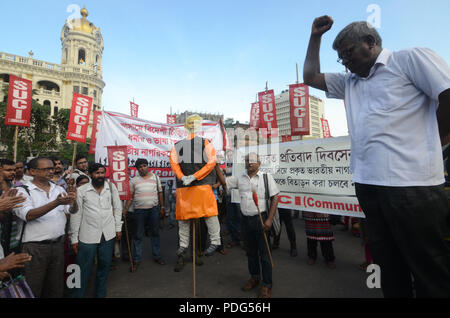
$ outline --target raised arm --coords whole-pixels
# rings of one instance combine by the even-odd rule
[[[320,72],[320,47],[322,35],[330,29],[333,23],[332,17],[327,16],[317,17],[313,22],[310,39],[304,64],[303,71],[303,80],[306,85],[325,91],[328,91],[326,86],[324,74]]]

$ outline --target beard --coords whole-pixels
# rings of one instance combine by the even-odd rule
[[[92,183],[94,187],[100,187],[104,185],[105,180],[106,179],[102,177],[98,177],[100,178],[92,179]]]

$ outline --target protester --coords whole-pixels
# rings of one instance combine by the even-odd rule
[[[248,267],[251,277],[242,288],[245,292],[253,289],[260,283],[262,271],[262,285],[260,297],[265,298],[270,298],[272,291],[272,268],[268,250],[267,249],[264,237],[271,227],[278,203],[278,195],[279,191],[272,175],[267,174],[268,182],[268,191],[271,202],[269,213],[266,211],[265,192],[263,173],[259,171],[260,163],[259,156],[255,153],[251,153],[245,157],[245,165],[247,172],[237,177],[230,177],[226,178],[226,184],[229,189],[237,188],[239,190],[242,215],[241,223],[243,239],[245,244],[248,261]],[[264,224],[262,225],[258,214],[258,210],[252,198],[252,191],[257,191],[258,204]]]
[[[2,247],[6,256],[12,252],[19,253],[19,242],[22,229],[22,224],[23,222],[14,215],[13,216],[12,209],[4,212],[0,217],[1,225],[0,235]],[[14,187],[15,173],[16,169],[16,165],[13,161],[6,159],[0,159],[0,173],[2,177],[4,189],[6,191]],[[3,190],[0,190],[0,194],[1,194]]]
[[[67,183],[65,179],[66,178],[66,174],[64,171],[64,166],[62,162],[62,161],[55,157],[51,158],[53,162],[55,168],[55,172],[53,176],[52,181],[57,185],[62,186],[65,190],[67,187]],[[75,180],[76,183],[76,177],[74,180]]]
[[[79,208],[78,213],[72,215],[70,221],[70,238],[73,250],[76,255],[76,262],[80,266],[81,276],[81,287],[76,289],[73,293],[73,298],[80,298],[84,297],[86,288],[94,260],[96,254],[98,261],[96,273],[94,297],[98,298],[102,298],[106,296],[106,284],[112,260],[115,239],[121,240],[121,226],[122,206],[116,186],[110,182],[105,182],[105,175],[106,169],[102,164],[94,163],[89,168],[89,173],[92,178],[90,182],[78,188],[78,194],[77,201]]]
[[[281,227],[283,222],[286,226],[286,231],[290,244],[290,255],[291,257],[295,257],[298,255],[296,243],[296,237],[292,219],[292,210],[290,209],[279,208],[280,225]],[[279,247],[281,235],[281,230],[279,234],[279,235],[274,237],[273,249],[277,249]]]
[[[332,46],[338,53],[338,59],[351,73],[321,73],[319,56],[321,36],[332,27],[333,21],[328,15],[314,19],[303,72],[305,84],[326,91],[327,97],[344,99],[351,144],[350,171],[353,175],[357,198],[366,216],[370,250],[374,261],[381,268],[381,286],[385,297],[412,297],[414,294],[411,275],[414,279],[415,295],[419,297],[450,297],[450,249],[443,238],[448,231],[448,219],[449,209],[443,186],[444,182],[441,141],[450,131],[450,68],[443,59],[428,48],[413,48],[393,52],[382,48],[382,41],[376,29],[364,22],[353,22],[338,34]]]
[[[142,246],[145,224],[147,219],[149,219],[152,248],[152,256],[154,261],[161,265],[165,265],[165,261],[162,259],[160,251],[160,241],[159,224],[160,218],[164,217],[164,204],[163,191],[160,180],[157,176],[148,170],[148,160],[140,158],[136,160],[135,166],[139,172],[139,176],[134,177],[130,181],[131,200],[127,201],[125,208],[123,212],[125,216],[131,204],[135,205],[133,214],[134,222],[134,228],[132,232],[132,253],[135,270],[138,268],[142,260]]]
[[[71,178],[75,180],[81,175],[84,175],[89,177],[90,178],[88,174],[88,170],[89,164],[88,165],[87,157],[84,155],[77,155],[75,161],[76,168],[73,170]]]
[[[332,243],[334,236],[330,223],[330,219],[328,214],[309,212],[303,212],[303,217],[305,221],[305,230],[307,239],[308,259],[307,264],[312,265],[316,262],[317,256],[317,244],[320,243],[322,253],[327,265],[330,269],[334,269],[336,266],[334,261],[335,259]]]
[[[53,162],[46,158],[34,158],[29,163],[30,171],[33,176],[33,181],[26,184],[27,188],[19,188],[19,193],[27,198],[22,207],[14,209],[14,213],[26,223],[22,240],[23,246],[22,251],[32,256],[31,261],[25,264],[24,272],[28,283],[36,298],[45,297],[59,298],[63,296],[64,287],[62,278],[64,277],[64,239],[66,219],[65,213],[75,213],[78,209],[76,201],[76,191],[75,187],[69,187],[67,192],[61,187],[50,182],[53,176],[54,170]]]
[[[169,211],[170,209],[169,216],[169,229],[175,228],[176,222],[175,216],[176,212],[176,184],[173,180],[169,180],[166,184],[167,189],[168,187],[168,191]]]
[[[226,226],[229,233],[231,237],[231,242],[227,244],[227,248],[231,248],[236,246],[240,246],[241,237],[240,230],[240,219],[241,221],[240,213],[241,215],[239,203],[235,203],[231,202],[231,193],[225,184],[226,196],[225,195],[226,204]],[[227,164],[227,168],[225,172],[225,176],[227,177],[231,176],[231,164]]]
[[[19,186],[24,184],[27,182],[32,180],[33,178],[24,174],[25,166],[23,161],[19,161],[15,163],[15,173],[14,186]]]
[[[196,115],[191,115],[186,120],[185,127],[189,132],[189,136],[175,144],[171,151],[170,160],[171,167],[177,178],[177,188],[176,193],[177,201],[176,218],[179,222],[179,247],[176,253],[178,257],[175,270],[184,267],[184,256],[189,246],[190,228],[190,220],[204,217],[207,225],[211,243],[205,252],[205,256],[212,256],[221,243],[220,234],[220,224],[217,217],[218,213],[217,206],[211,185],[215,183],[216,177],[214,171],[216,164],[216,157],[214,148],[208,140],[196,136],[201,130],[202,120],[200,116]]]

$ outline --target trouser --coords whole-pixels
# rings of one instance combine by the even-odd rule
[[[308,238],[307,239],[308,257],[313,259],[316,260],[317,258],[317,246],[318,242],[320,242],[321,250],[323,256],[325,260],[325,261],[330,262],[334,261],[335,259],[333,248],[331,240],[316,240]]]
[[[74,298],[83,298],[88,282],[96,253],[98,262],[96,272],[94,297],[99,298],[104,298],[106,295],[106,284],[110,269],[113,254],[115,238],[106,241],[103,234],[100,243],[88,244],[81,242],[78,243],[77,263],[80,267],[81,275],[81,287],[74,290],[73,295]]]
[[[25,263],[24,274],[26,278],[27,282],[36,298],[62,298],[64,293],[64,237],[62,235],[57,242],[51,243],[28,242],[23,244],[22,252],[30,254],[32,257],[31,261]]]
[[[285,209],[279,208],[280,226],[282,229],[282,224],[283,222],[286,226],[286,230],[287,234],[290,244],[291,249],[296,249],[296,237],[292,219],[291,210],[289,209]],[[280,241],[281,234],[281,230],[279,234],[279,235],[274,238],[274,245],[278,246]]]
[[[159,208],[156,206],[150,209],[135,209],[134,213],[134,217],[135,221],[132,233],[132,256],[134,262],[140,262],[142,258],[142,245],[144,233],[144,227],[147,221],[149,224],[149,229],[151,238],[152,250],[152,255],[154,260],[160,258],[160,241],[159,228],[160,212]]]
[[[240,240],[239,234],[240,230],[240,208],[239,204],[231,202],[231,196],[227,196],[226,199],[226,225],[231,234],[231,238],[233,242],[239,242]]]
[[[261,280],[261,271],[262,273],[262,282],[264,287],[272,288],[272,266],[270,260],[270,258],[265,241],[262,227],[260,219],[258,215],[254,216],[246,216],[242,215],[241,222],[243,239],[246,247],[246,253],[248,261],[248,269],[250,274],[253,279],[257,280]],[[264,222],[267,218],[267,214],[266,211],[261,213]],[[268,233],[266,233],[270,248],[271,247]]]
[[[445,243],[444,236],[448,232],[449,208],[444,192],[443,186],[413,187],[391,187],[367,185],[355,183],[355,189],[360,205],[366,216],[369,245],[374,263],[380,266],[381,274],[381,286],[385,297],[413,297],[411,274],[414,278],[414,285],[417,297],[450,297],[450,247]]]
[[[208,229],[208,233],[210,237],[211,244],[216,245],[221,245],[220,232],[220,225],[217,216],[212,216],[210,217],[204,218],[206,225]],[[179,233],[180,247],[188,248],[189,246],[190,226],[191,220],[179,220]]]

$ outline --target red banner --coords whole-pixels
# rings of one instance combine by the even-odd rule
[[[329,125],[327,120],[323,118],[321,118],[322,127],[323,131],[323,138],[328,138],[332,137],[330,133]]]
[[[290,113],[291,135],[310,135],[310,126],[309,93],[309,86],[302,84],[294,84],[289,86]]]
[[[5,119],[5,125],[9,125],[22,126],[29,127],[30,123],[31,112],[32,102],[32,81],[17,77],[13,75],[9,75],[9,87],[8,94],[7,107]]]
[[[101,119],[101,111],[94,111],[93,120],[93,124],[91,137],[89,151],[90,154],[94,154],[96,145],[97,135]]]
[[[110,179],[116,186],[118,190],[121,200],[130,200],[131,198],[129,179],[128,162],[128,152],[126,144],[125,146],[108,146],[107,148],[109,168],[108,170]]]
[[[91,110],[92,102],[92,98],[75,93],[73,93],[73,98],[70,118],[68,130],[66,138],[72,140],[85,143],[86,142],[87,132],[89,124],[89,119]]]
[[[259,106],[259,102],[254,102],[256,103],[252,103],[251,107],[250,120],[250,128],[253,128],[258,129],[260,125]]]
[[[278,136],[278,132],[276,112],[274,90],[267,90],[269,91],[260,92],[258,93],[259,107],[259,127],[261,131],[264,138],[271,136]]]
[[[136,117],[137,119],[138,115],[138,111],[139,105],[135,103],[130,101],[130,113],[132,117]]]
[[[176,124],[176,115],[168,115],[167,113],[166,117],[167,121],[167,124]]]

